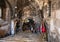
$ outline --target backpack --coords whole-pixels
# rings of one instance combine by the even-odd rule
[[[44,22],[41,26],[41,30],[43,34],[44,33],[46,32],[46,27],[45,29]]]

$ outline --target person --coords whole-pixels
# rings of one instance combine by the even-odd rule
[[[27,22],[25,23],[24,21],[22,28],[23,31],[27,30]]]
[[[17,19],[16,28],[16,32],[20,31],[19,30],[20,25],[20,21],[18,20]]]
[[[30,30],[32,33],[35,32],[35,25],[33,19],[28,19],[29,21],[30,26]]]
[[[33,28],[31,24],[30,26],[30,30],[33,34]]]
[[[11,20],[11,36],[14,36],[15,33],[14,28],[14,20]]]
[[[45,41],[46,37],[46,28],[44,24],[44,21],[42,21],[41,29],[42,35],[42,37]]]

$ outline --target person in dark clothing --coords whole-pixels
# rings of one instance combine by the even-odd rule
[[[35,24],[33,20],[34,19],[27,19],[29,20],[30,28],[30,29],[32,33],[35,32],[36,32],[35,29]]]
[[[20,22],[19,19],[16,24],[16,32],[20,31],[19,30],[20,24],[19,26]]]

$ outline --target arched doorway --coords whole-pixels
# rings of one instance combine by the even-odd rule
[[[49,12],[47,13],[46,9],[47,10],[47,6],[44,6],[44,1],[41,1],[41,4],[39,2],[38,0],[36,0],[32,2],[30,1],[28,5],[25,6],[24,2],[23,4],[20,4],[22,8],[21,10],[22,10],[22,16],[21,19],[23,20],[21,22],[22,22],[22,26],[25,19],[29,17],[32,17],[34,21],[34,20],[40,24],[42,20],[43,22],[44,18],[48,18]],[[45,5],[47,4],[45,3]],[[42,9],[40,10],[40,8]],[[37,21],[37,19],[39,20]],[[46,14],[44,15],[44,14]],[[46,17],[45,16],[46,15]],[[48,4],[48,3],[47,3]],[[42,6],[41,5],[42,5]],[[45,9],[45,10],[44,10]],[[48,10],[49,11],[49,10]],[[44,12],[43,11],[44,11]],[[39,18],[39,19],[38,19]],[[38,21],[39,21],[39,22]]]
[[[26,6],[21,10],[23,11],[22,16],[22,25],[24,22],[24,20],[28,19],[26,20],[31,19],[35,22],[39,23],[39,25],[41,21],[41,17],[39,11],[38,13],[39,9],[37,8],[39,8],[37,4],[37,7],[35,3],[32,3],[35,5],[31,5],[31,4],[27,6]],[[37,11],[37,9],[38,9],[38,10]],[[37,19],[37,20],[36,21],[36,19]]]

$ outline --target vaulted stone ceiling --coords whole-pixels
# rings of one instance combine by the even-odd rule
[[[17,0],[17,5],[19,8],[27,6],[30,4],[32,3],[30,2],[36,2],[38,6],[39,4],[40,8],[43,4],[43,1],[46,3],[49,1],[47,0]]]
[[[37,2],[37,4],[39,4],[41,6],[40,4],[42,4],[42,1],[44,1],[44,2],[48,2],[48,0],[17,0],[17,6],[18,6],[18,8],[20,8],[26,6],[30,4],[30,2],[34,2],[34,1]],[[60,3],[60,0],[51,0],[52,3],[51,3],[52,4],[52,7],[56,6],[58,9],[60,5],[58,5]],[[16,2],[15,2],[16,0],[8,0],[10,3],[13,6]]]
[[[48,0],[17,0],[17,3],[16,2],[16,0],[9,0],[9,1],[13,7],[14,4],[16,3],[18,10],[19,13],[20,10],[24,10],[22,9],[27,6],[32,7],[36,9],[37,9],[37,6],[40,10],[42,7],[44,2],[44,5],[47,5],[48,4]],[[59,9],[60,7],[59,3],[60,1],[58,0],[51,0],[51,3],[52,7],[51,5],[52,10]],[[30,5],[32,6],[29,6]]]
[[[23,8],[30,5],[30,2],[33,2],[33,0],[17,0],[17,5],[18,9],[22,9]]]

